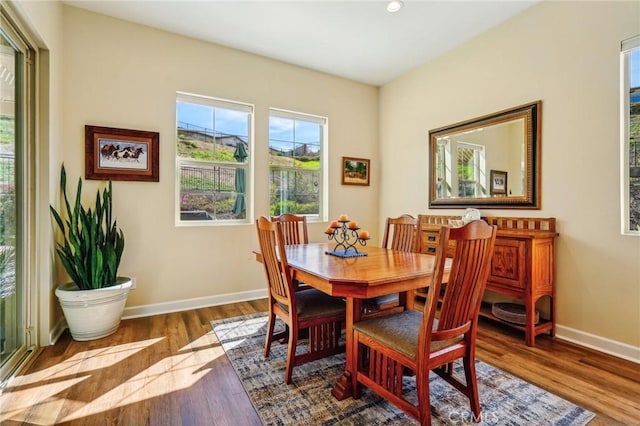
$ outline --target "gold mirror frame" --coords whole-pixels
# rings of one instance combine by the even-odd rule
[[[429,208],[447,208],[466,207],[528,209],[540,209],[540,203],[541,115],[542,101],[536,101],[531,103],[429,131],[430,157]],[[438,198],[437,176],[438,170],[436,163],[438,156],[438,140],[469,132],[480,131],[489,127],[517,121],[524,120],[523,128],[524,152],[522,176],[523,180],[522,194],[512,195],[508,193],[490,195],[489,190],[489,181],[486,185],[487,194],[479,197],[460,197]],[[491,170],[484,170],[487,181]]]

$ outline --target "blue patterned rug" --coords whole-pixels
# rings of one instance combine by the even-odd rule
[[[360,400],[349,398],[339,402],[329,393],[344,370],[344,355],[336,355],[294,368],[291,386],[284,383],[284,372],[286,360],[286,344],[273,342],[270,357],[266,360],[263,354],[266,326],[266,314],[262,313],[213,321],[211,325],[243,385],[263,423],[269,425],[415,425],[419,424],[399,409],[365,389]],[[594,414],[544,390],[480,361],[476,361],[477,375],[483,420],[482,425],[584,425],[594,418]],[[472,424],[468,399],[433,373],[430,382],[433,424]],[[415,390],[415,379],[406,377],[409,390]],[[276,331],[284,329],[282,323],[278,322]],[[461,371],[461,366],[456,366],[456,372]]]

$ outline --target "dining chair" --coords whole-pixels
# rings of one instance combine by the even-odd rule
[[[271,222],[279,222],[282,226],[282,230],[283,240],[285,245],[302,244],[309,244],[308,236],[307,217],[305,216],[285,213],[278,216],[271,216]],[[296,290],[305,290],[311,288],[306,284],[294,279],[294,283],[296,284]]]
[[[408,310],[392,315],[356,322],[353,327],[353,356],[358,364],[352,382],[354,396],[359,399],[364,385],[391,402],[416,419],[423,425],[431,425],[431,415],[429,385],[429,374],[432,370],[458,390],[467,396],[475,420],[479,422],[481,413],[475,369],[475,345],[479,310],[488,277],[496,235],[496,226],[492,226],[478,219],[458,228],[442,227],[431,284],[434,291],[430,291],[423,310]],[[444,273],[448,240],[457,241],[443,301],[437,318],[438,296]],[[415,374],[417,398],[417,405],[403,393],[403,374]],[[462,359],[465,381],[461,381],[453,376],[453,361]]]
[[[285,245],[298,244],[309,244],[307,222],[307,216],[305,216],[287,213],[277,216],[271,216],[271,222],[280,222],[282,226],[283,241]]]
[[[387,218],[386,220],[382,243],[383,247],[395,250],[409,252],[415,251],[416,243],[417,219],[411,215],[405,214],[395,218]]]
[[[291,383],[292,370],[295,366],[345,351],[344,345],[339,343],[342,328],[346,318],[345,303],[342,299],[332,297],[318,290],[311,288],[304,291],[296,291],[291,270],[288,264],[281,222],[272,222],[264,216],[256,221],[260,251],[262,255],[268,290],[268,320],[264,356],[269,357],[273,339],[287,337],[288,343],[285,378],[287,384]],[[277,317],[285,323],[286,328],[284,333],[274,336],[274,328]],[[296,351],[302,333],[308,342],[300,353]]]
[[[390,217],[386,219],[382,242],[382,247],[394,250],[408,252],[412,252],[416,251],[417,243],[416,239],[417,235],[417,219],[410,215],[405,214],[395,218]],[[381,315],[402,311],[404,309],[400,305],[398,293],[394,293],[363,300],[363,318],[370,318]]]

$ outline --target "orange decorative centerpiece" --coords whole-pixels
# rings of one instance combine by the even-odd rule
[[[332,221],[330,226],[325,231],[329,240],[335,240],[337,244],[333,251],[328,251],[325,253],[341,257],[347,257],[366,256],[367,252],[360,252],[356,247],[356,243],[365,246],[370,236],[368,231],[362,231],[358,234],[359,227],[358,223],[354,221],[349,221],[347,214],[342,214],[337,221]]]

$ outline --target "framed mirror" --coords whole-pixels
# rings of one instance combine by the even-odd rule
[[[536,101],[531,103],[429,131],[430,157],[429,208],[449,208],[462,207],[540,209],[540,153],[541,101]]]

